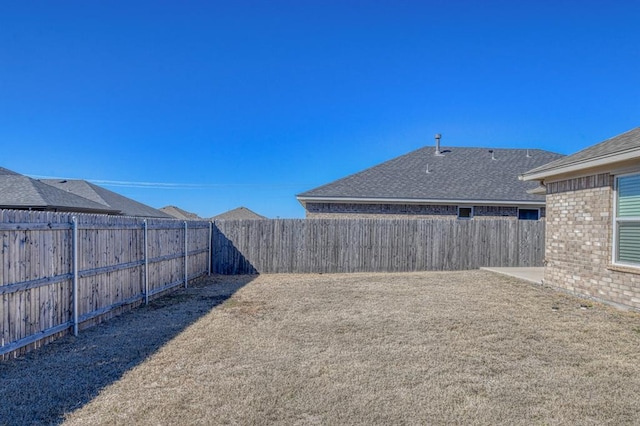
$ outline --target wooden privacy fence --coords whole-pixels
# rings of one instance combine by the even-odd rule
[[[284,219],[280,220],[234,220],[214,221],[212,246],[214,254],[212,272],[224,274],[259,273],[323,273],[346,272],[394,272],[436,270],[459,270],[489,267],[543,266],[545,221],[493,220],[390,219],[308,219],[300,220]]]
[[[134,218],[115,216],[0,210],[0,233],[1,249],[0,294],[2,301],[0,308],[0,355],[19,352],[52,340],[72,330],[77,333],[79,325],[87,326],[132,308],[169,289],[182,285],[186,286],[189,280],[210,272],[211,264],[211,222],[205,222]]]

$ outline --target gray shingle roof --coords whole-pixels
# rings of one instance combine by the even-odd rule
[[[0,175],[15,175],[20,176],[20,174],[5,168],[1,167],[0,168]]]
[[[640,127],[631,130],[587,148],[574,154],[570,155],[528,171],[523,175],[525,176],[533,174],[549,172],[558,169],[571,166],[575,166],[595,160],[606,158],[616,154],[620,154],[636,150],[640,150]]]
[[[144,217],[167,218],[173,219],[173,217],[159,210],[86,181],[82,180],[43,179],[42,183],[81,197],[110,208],[120,211],[123,215],[139,217]]]
[[[69,193],[36,180],[2,168],[0,171],[0,208],[17,208],[26,209],[26,208],[84,212],[91,213],[103,213],[118,214],[119,210],[95,202],[74,194]]]
[[[212,217],[212,220],[220,220],[251,219],[266,219],[266,217],[260,215],[245,207],[238,207],[238,208],[230,210],[221,214]]]
[[[360,172],[300,194],[296,196],[303,202],[305,198],[356,199],[419,200],[423,201],[434,200],[484,200],[494,202],[524,202],[537,201],[544,202],[544,196],[526,193],[536,187],[538,183],[519,181],[519,175],[531,169],[561,158],[561,154],[535,149],[493,149],[493,156],[489,148],[465,148],[459,147],[441,148],[444,156],[435,156],[435,148],[429,145]]]
[[[202,220],[197,214],[186,211],[175,206],[166,206],[159,209],[161,211],[177,219],[184,220]]]

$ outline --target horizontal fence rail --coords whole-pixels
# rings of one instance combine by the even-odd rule
[[[213,272],[223,274],[262,273],[327,273],[350,272],[394,272],[440,270],[460,270],[490,267],[543,266],[545,221],[495,220],[390,219],[279,219],[275,220],[229,220],[213,221]]]
[[[186,221],[98,215],[0,210],[0,328],[0,355],[17,354],[52,340],[72,330],[77,333],[78,326],[86,327],[148,301],[152,297],[180,285],[186,286],[189,280],[210,272],[211,242],[211,223],[203,221]]]

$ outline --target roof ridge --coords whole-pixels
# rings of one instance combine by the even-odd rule
[[[37,180],[23,175],[19,175],[26,177],[29,183],[34,189],[40,198],[41,203],[47,204],[49,202],[48,201],[43,192],[43,188],[36,184],[36,182],[40,182]]]
[[[539,200],[541,198],[527,193],[530,184],[519,183],[518,176],[527,170],[559,158],[562,154],[536,148],[498,148],[456,147],[440,146],[444,156],[435,156],[435,146],[427,145],[371,166],[333,181],[296,195],[298,200],[313,199],[317,201],[331,199],[350,200],[368,199],[426,200],[467,199],[527,201]],[[525,156],[526,151],[531,155]]]
[[[90,182],[84,181],[103,199],[104,199],[103,195],[107,194],[111,197],[120,202],[135,206],[135,208],[142,210],[143,213],[138,216],[145,216],[171,219],[175,219],[170,215],[160,210],[136,200],[125,196],[116,192]],[[112,203],[106,200],[109,206],[113,207]],[[127,214],[124,210],[122,214]]]
[[[50,204],[54,207],[76,207],[82,209],[90,208],[95,210],[112,211],[118,213],[120,211],[108,205],[103,205],[87,198],[69,191],[65,191],[52,185],[46,183],[40,180],[27,177],[39,196],[41,196],[44,203]],[[43,192],[45,189],[52,192],[55,196],[56,193],[61,194],[70,201],[77,200],[89,204],[84,207],[71,204],[67,205],[67,203],[55,205],[51,203],[48,197]]]
[[[25,176],[21,174],[9,169],[2,167],[0,167],[0,175],[12,175]]]
[[[88,181],[84,180],[82,180],[83,182],[89,186],[100,199],[104,201],[104,204],[111,207],[111,206],[107,200],[105,200],[103,196],[97,190],[96,192],[96,188],[104,189],[106,189],[102,187],[94,184]],[[112,192],[114,191],[109,191]]]
[[[68,188],[64,188],[58,187],[55,183],[63,184],[67,183],[82,184],[87,184],[87,187],[89,182],[81,179],[42,179],[38,180],[48,185],[67,193],[75,195],[81,197],[90,201],[107,207],[112,208],[106,200],[93,190],[96,200],[92,199]]]

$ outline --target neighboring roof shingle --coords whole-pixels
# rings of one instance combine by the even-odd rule
[[[28,208],[83,212],[92,213],[99,213],[118,214],[119,210],[95,202],[69,192],[64,191],[23,175],[11,171],[7,169],[1,168],[0,173],[0,207],[5,208],[19,208],[24,209]]]
[[[552,162],[530,170],[523,174],[524,177],[530,175],[549,172],[571,166],[578,166],[595,160],[602,159],[618,154],[640,150],[640,127],[631,130],[587,148],[574,154],[562,158]]]
[[[129,216],[162,218],[173,219],[173,217],[156,209],[144,204],[111,191],[99,186],[83,180],[42,179],[42,182],[50,186],[84,198],[119,211],[124,215]]]
[[[14,175],[21,176],[20,174],[5,168],[1,167],[0,168],[0,176],[3,175]]]
[[[256,213],[245,207],[239,207],[237,208],[212,217],[212,220],[235,220],[240,219],[244,220],[249,219],[265,219],[267,218]]]
[[[197,214],[186,211],[175,206],[166,206],[159,209],[161,211],[177,219],[184,220],[203,220]]]
[[[496,202],[539,201],[544,202],[544,196],[526,193],[538,185],[533,182],[522,182],[518,178],[523,172],[558,159],[563,155],[536,149],[493,149],[493,158],[489,148],[465,148],[459,147],[441,148],[442,156],[436,156],[434,146],[427,146],[360,172],[300,194],[296,196],[303,202],[305,198],[358,199],[419,200],[484,200]]]

